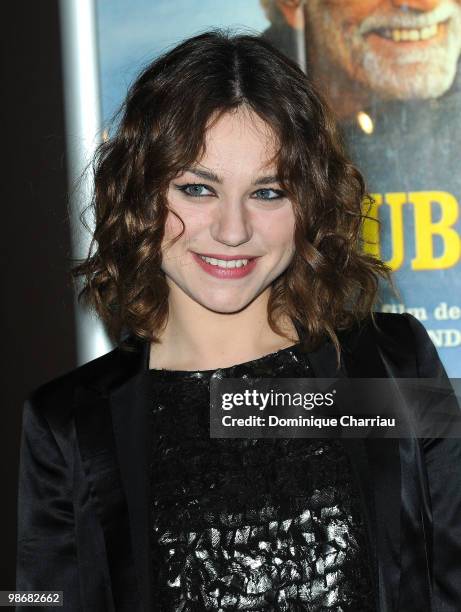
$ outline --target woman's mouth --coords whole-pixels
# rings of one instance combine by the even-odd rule
[[[241,278],[251,273],[256,266],[258,257],[239,257],[231,258],[227,256],[223,259],[206,255],[202,255],[197,253],[192,253],[193,257],[204,271],[215,277],[225,279],[232,279]]]

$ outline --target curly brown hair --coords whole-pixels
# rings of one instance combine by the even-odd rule
[[[265,40],[252,35],[233,35],[219,30],[204,33],[186,40],[158,58],[145,68],[132,85],[119,114],[120,120],[113,135],[99,146],[94,161],[95,190],[91,205],[94,215],[95,227],[88,257],[73,268],[73,277],[85,277],[78,298],[94,308],[105,324],[112,339],[119,343],[124,333],[155,342],[168,317],[168,286],[161,266],[162,256],[161,247],[168,208],[166,193],[170,181],[203,155],[205,133],[212,119],[243,105],[256,113],[270,126],[278,139],[277,167],[281,184],[293,202],[296,220],[295,237],[296,252],[287,270],[273,282],[268,305],[268,323],[274,332],[285,337],[277,323],[279,316],[291,318],[305,344],[313,351],[327,336],[334,342],[339,362],[340,344],[336,333],[371,315],[377,296],[380,277],[392,282],[389,267],[377,258],[363,252],[362,224],[373,201],[366,192],[363,177],[347,157],[331,110],[303,71]]]

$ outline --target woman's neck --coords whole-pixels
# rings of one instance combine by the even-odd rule
[[[244,309],[236,313],[223,314],[208,310],[187,296],[187,300],[170,300],[168,323],[159,335],[160,342],[151,343],[149,367],[157,369],[200,370],[222,368],[252,360],[290,346],[298,341],[298,336],[291,321],[279,321],[281,331],[287,334],[288,338],[274,333],[267,321],[267,296],[262,294]]]

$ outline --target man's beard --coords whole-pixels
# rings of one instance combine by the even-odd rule
[[[439,97],[449,90],[455,78],[461,45],[461,14],[459,24],[452,23],[446,39],[439,44],[435,43],[430,47],[408,51],[402,50],[397,60],[392,62],[388,58],[369,49],[365,49],[361,57],[361,71],[364,83],[371,90],[383,98],[404,99],[427,99]]]
[[[347,74],[348,78],[383,99],[426,99],[439,97],[450,88],[456,75],[457,63],[461,49],[461,6],[450,7],[450,19],[447,25],[447,31],[442,41],[426,42],[420,50],[414,43],[409,50],[406,43],[390,42],[387,54],[384,39],[382,51],[371,44],[367,34],[360,32],[361,24],[348,31],[344,31],[327,9],[318,7],[314,9],[317,13],[317,19],[311,20],[311,25],[315,22],[316,31],[313,37],[321,37],[317,41],[317,60],[322,62],[322,57],[329,56],[329,61],[340,70]],[[374,23],[385,23],[389,17],[374,15],[366,19]],[[326,44],[328,53],[322,53],[322,48]],[[334,81],[334,71],[332,75]]]

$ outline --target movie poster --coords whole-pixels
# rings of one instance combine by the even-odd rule
[[[415,1],[411,3],[346,0],[180,0],[173,2],[166,0],[98,0],[97,5],[103,116],[106,123],[118,107],[137,72],[157,55],[182,39],[215,27],[255,33],[265,37],[300,64],[312,77],[329,101],[338,118],[348,152],[365,177],[374,202],[364,227],[364,248],[380,257],[392,267],[399,296],[393,295],[387,286],[381,288],[378,310],[389,312],[410,312],[426,326],[450,377],[461,377],[461,302],[459,201],[461,197],[461,172],[458,150],[461,143],[461,78],[459,71],[461,44],[461,2],[457,0]]]

